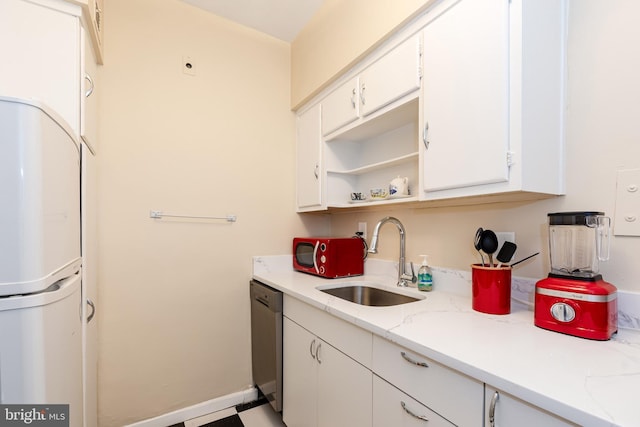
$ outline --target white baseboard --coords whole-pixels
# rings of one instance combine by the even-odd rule
[[[181,409],[149,419],[130,424],[126,427],[164,427],[179,423],[228,408],[244,403],[248,403],[257,400],[257,388],[253,387],[246,390],[226,395],[185,408]]]

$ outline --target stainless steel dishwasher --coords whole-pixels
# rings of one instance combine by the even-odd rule
[[[282,293],[270,287],[252,279],[250,285],[251,307],[251,332],[252,354],[252,367],[253,379],[256,385],[269,402],[276,412],[281,412],[282,406]]]

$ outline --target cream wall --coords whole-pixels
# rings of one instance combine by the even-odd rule
[[[613,217],[615,206],[616,174],[618,170],[640,168],[640,128],[637,121],[640,116],[640,84],[637,77],[640,66],[640,50],[630,48],[640,37],[640,30],[634,17],[640,16],[640,3],[630,0],[616,0],[605,2],[597,0],[575,0],[570,2],[568,58],[568,103],[566,129],[567,195],[555,199],[523,204],[499,204],[460,208],[405,209],[334,215],[332,219],[332,232],[336,235],[350,235],[356,230],[358,221],[366,221],[370,235],[377,220],[387,215],[395,215],[407,228],[407,252],[409,260],[420,261],[419,254],[428,253],[433,265],[463,269],[480,260],[471,243],[476,229],[480,226],[498,231],[514,231],[519,247],[516,258],[542,250],[541,256],[516,268],[515,275],[540,279],[548,273],[548,262],[546,214],[550,212],[576,210],[601,210]],[[600,265],[605,278],[622,290],[640,291],[639,237],[613,237],[611,260]],[[379,258],[394,259],[398,256],[398,234],[394,227],[386,225],[382,230]]]
[[[291,82],[291,105],[295,109],[343,71],[356,62],[401,24],[435,1],[433,0],[404,0],[400,1],[384,0],[325,0],[310,21],[295,39],[291,46],[292,77]]]
[[[293,45],[291,55],[313,52],[313,59],[294,58],[310,66],[304,71],[290,64],[290,46],[173,0],[108,0],[104,67],[102,71],[99,196],[99,271],[100,305],[99,415],[101,426],[120,426],[244,389],[251,383],[248,281],[251,274],[251,256],[290,253],[290,236],[332,233],[350,235],[357,229],[357,221],[366,221],[370,234],[376,221],[387,214],[398,216],[408,228],[408,257],[417,262],[419,253],[430,252],[433,265],[462,268],[478,260],[470,242],[477,226],[515,232],[522,256],[541,249],[544,255],[517,269],[518,276],[541,277],[548,269],[546,249],[546,212],[568,209],[600,209],[613,215],[616,170],[640,167],[639,118],[637,71],[640,67],[640,51],[628,48],[640,34],[631,18],[640,14],[640,6],[632,0],[583,0],[571,2],[567,138],[567,197],[526,204],[486,205],[466,208],[400,209],[328,216],[294,214],[294,118],[289,107],[316,90],[370,46],[377,43],[377,39],[424,5],[425,1],[381,3],[362,13],[378,14],[371,29],[352,24],[357,12],[323,29],[316,45]],[[622,289],[640,291],[640,268],[634,262],[640,249],[640,239],[615,237],[611,262],[602,266],[605,277]],[[238,223],[153,220],[148,217],[151,209],[198,215],[237,214]],[[386,225],[380,243],[380,259],[397,258],[397,231]],[[363,1],[328,0],[320,12],[329,14]],[[196,77],[181,74],[181,56],[190,55],[196,62]],[[341,51],[345,40],[354,40],[353,46]]]
[[[102,427],[124,425],[245,389],[252,383],[250,357],[249,283],[252,256],[290,253],[291,236],[314,234],[327,229],[327,219],[315,216],[300,217],[294,213],[294,115],[290,111],[290,45],[208,14],[176,0],[108,0],[104,66],[102,70],[99,199],[99,420]],[[202,215],[237,214],[238,222],[151,220],[148,213],[153,209],[168,213]],[[196,65],[196,77],[181,73],[182,55],[191,55]]]

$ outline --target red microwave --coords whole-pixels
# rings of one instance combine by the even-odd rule
[[[364,275],[364,260],[366,253],[365,243],[360,237],[342,238],[298,238],[293,238],[293,266],[295,270],[327,278],[334,278]]]

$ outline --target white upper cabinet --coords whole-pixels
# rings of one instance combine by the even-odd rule
[[[406,95],[418,90],[420,86],[420,35],[413,36],[394,47],[354,76],[349,79],[331,92],[321,101],[323,105],[322,122],[322,135],[325,136],[359,119],[359,123],[366,121],[366,117]]]
[[[402,97],[420,88],[420,37],[415,35],[390,51],[360,74],[359,81],[359,90],[360,112],[362,116],[366,116],[377,111],[381,108]]]
[[[313,210],[322,206],[322,150],[320,130],[320,124],[321,104],[316,104],[311,108],[297,115],[297,167],[296,171],[297,177],[297,203],[298,211]]]
[[[91,25],[90,26],[91,35],[94,42],[94,46],[96,49],[96,59],[99,64],[103,64],[103,36],[104,18],[103,7],[104,0],[88,0],[88,6]]]
[[[323,107],[322,120],[322,134],[325,135],[336,130],[341,127],[355,121],[359,115],[359,103],[357,91],[358,91],[358,78],[356,77],[351,79],[330,93],[322,102]]]
[[[80,62],[80,19],[81,11],[79,7],[62,1],[46,1],[32,2],[21,0],[1,0],[0,5],[0,55],[2,62],[0,69],[0,94],[6,96],[35,99],[43,103],[58,113],[74,130],[76,137],[79,136]]]
[[[300,129],[307,122],[300,120],[298,132],[298,188],[309,190],[304,195],[298,192],[298,211],[428,201],[432,206],[540,199],[564,194],[564,123],[567,0],[442,0],[435,2],[421,15],[400,30],[313,100],[303,111],[318,103],[321,110],[319,132]],[[382,200],[351,201],[350,193],[368,193],[373,188],[386,188],[395,177],[407,177],[410,194]],[[318,149],[305,153],[299,146],[312,147],[318,139],[321,154],[319,191],[304,171],[315,167]]]
[[[563,136],[566,2],[553,0],[454,0],[442,2],[424,31],[423,151],[422,200],[517,193],[529,199],[563,194]]]
[[[509,111],[508,87],[509,67],[508,37],[509,33],[509,0],[462,0],[428,25],[424,32],[424,122],[427,150],[424,157],[424,190],[429,191],[506,181],[510,178],[507,164]]]
[[[80,99],[81,112],[80,119],[80,134],[82,139],[95,155],[97,154],[98,146],[98,105],[99,91],[98,66],[96,56],[87,32],[83,27],[82,30],[82,44],[81,52],[82,56],[81,69],[82,80],[83,84]]]

